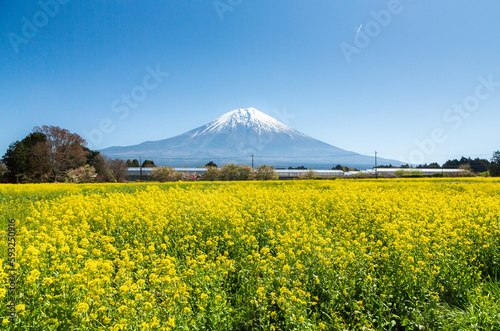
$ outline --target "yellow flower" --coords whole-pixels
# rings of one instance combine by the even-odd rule
[[[87,303],[83,302],[79,303],[76,307],[76,310],[80,313],[84,313],[88,311],[89,309],[89,305]]]

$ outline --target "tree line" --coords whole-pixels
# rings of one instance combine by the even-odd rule
[[[56,126],[38,126],[22,140],[13,142],[1,159],[0,174],[4,182],[21,183],[66,182],[118,182],[125,181],[128,171],[124,161],[117,159],[113,160],[103,155],[98,151],[93,151],[86,147],[87,143],[81,136]]]
[[[127,167],[156,167],[154,161],[150,160],[145,160],[142,164],[141,166],[140,162],[136,159],[132,160],[128,159],[125,163]]]
[[[250,166],[246,165],[227,164],[219,168],[212,162],[205,166],[208,170],[202,174],[197,176],[179,172],[171,167],[164,167],[162,166],[154,168],[151,173],[151,179],[162,182],[171,181],[188,181],[195,180],[218,181],[231,181],[254,180],[274,180],[279,178],[273,166],[260,165],[255,169]]]
[[[477,158],[473,159],[469,157],[465,157],[463,156],[459,159],[452,159],[445,162],[442,166],[438,162],[433,162],[429,164],[418,165],[414,168],[419,169],[427,169],[431,168],[444,169],[461,169],[465,171],[469,171],[478,174],[483,174],[493,176],[500,176],[500,151],[495,151],[492,156],[491,160]],[[381,165],[377,168],[409,168],[412,167],[408,164],[397,167],[393,166],[391,165]]]

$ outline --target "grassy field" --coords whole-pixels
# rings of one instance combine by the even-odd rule
[[[500,258],[500,183],[495,179],[423,179],[184,183],[0,185],[0,255],[0,330],[16,330],[498,330],[500,323],[500,289],[498,281]],[[7,249],[8,219],[16,221],[16,325],[9,322],[9,263]]]

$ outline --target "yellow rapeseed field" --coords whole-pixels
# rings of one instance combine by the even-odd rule
[[[466,330],[470,322],[493,331],[500,321],[497,275],[500,268],[500,183],[492,179],[440,179],[299,181],[206,183],[64,184],[0,185],[1,242],[0,279],[0,329],[15,330],[410,330],[454,329],[460,322]],[[9,268],[7,249],[7,222],[16,218],[16,326],[10,321]]]

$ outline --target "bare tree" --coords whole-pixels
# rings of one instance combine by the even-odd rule
[[[127,176],[128,176],[128,168],[126,164],[123,160],[119,159],[110,160],[108,159],[107,165],[112,177],[118,182],[123,182],[125,181]]]

